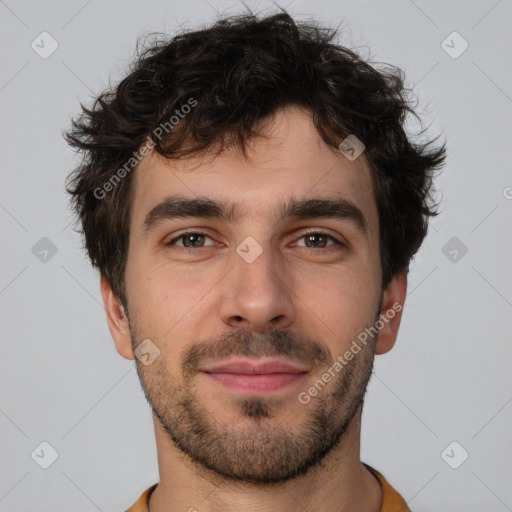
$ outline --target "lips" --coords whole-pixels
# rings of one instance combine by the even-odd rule
[[[271,358],[260,359],[234,358],[228,361],[204,366],[199,369],[210,381],[236,392],[240,392],[244,394],[261,395],[280,390],[302,380],[309,370],[307,367],[287,360]]]
[[[275,374],[298,374],[307,372],[308,368],[289,361],[272,359],[260,360],[245,359],[240,359],[232,360],[222,363],[203,367],[199,369],[206,373],[226,373],[252,375]]]

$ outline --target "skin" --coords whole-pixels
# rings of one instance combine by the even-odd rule
[[[405,272],[394,277],[385,290],[381,290],[381,268],[379,256],[379,224],[370,171],[364,153],[352,162],[321,140],[308,113],[294,107],[279,112],[266,126],[267,139],[252,139],[246,160],[236,148],[218,155],[204,154],[189,160],[169,161],[150,153],[135,171],[126,282],[128,310],[125,315],[105,276],[100,281],[109,327],[120,356],[135,360],[143,388],[153,408],[160,477],[160,482],[150,499],[150,512],[187,510],[210,511],[379,511],[382,499],[380,484],[360,462],[360,433],[363,398],[375,354],[384,354],[393,348],[400,324],[401,310],[380,329],[379,336],[366,345],[306,406],[297,399],[299,393],[309,389],[339,355],[346,353],[355,337],[395,304],[404,305],[407,284]],[[310,365],[310,371],[300,382],[253,401],[210,380],[196,370],[201,363],[250,352],[254,355],[281,354]],[[202,196],[246,205],[250,215],[235,222],[201,218],[166,219],[145,235],[143,222],[149,210],[173,193],[192,198]],[[367,219],[368,235],[362,234],[351,220],[326,218],[276,220],[272,215],[275,207],[291,197],[298,199],[317,198],[345,198],[357,205]],[[259,242],[263,252],[250,264],[238,255],[235,248],[249,235]],[[149,338],[161,353],[148,367],[135,358],[134,347]],[[206,234],[193,242],[199,246],[187,252],[182,237],[171,246],[164,246],[188,229]],[[344,247],[322,237],[314,239],[321,247],[307,245],[305,236],[311,227],[344,243]],[[204,348],[195,366],[188,357],[193,346]],[[216,467],[207,467],[194,456],[209,453]],[[317,454],[324,433],[331,443],[326,453]],[[203,437],[192,435],[193,427],[203,427]],[[317,428],[323,410],[325,425]],[[266,474],[274,479],[272,484],[263,481]],[[288,345],[273,334],[282,333]],[[307,459],[315,452],[318,460]]]

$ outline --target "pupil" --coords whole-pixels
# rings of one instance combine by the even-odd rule
[[[313,242],[313,239],[318,238],[324,238],[323,235],[313,234],[312,235],[308,235],[307,238],[308,242]],[[324,247],[324,244],[320,243],[321,244],[315,243],[317,244],[313,243],[313,246],[317,247],[320,246]]]
[[[189,247],[190,246],[189,244],[191,241],[191,246],[194,247],[197,245],[194,243],[194,239],[197,239],[197,237],[201,237],[203,235],[195,234],[189,234],[191,235],[187,235],[185,239],[186,241],[185,245]]]

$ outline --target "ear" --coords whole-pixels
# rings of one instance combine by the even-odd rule
[[[396,341],[407,290],[407,274],[404,272],[394,276],[385,290],[383,294],[380,316],[380,321],[385,325],[380,329],[375,352],[378,355],[387,353],[392,349]]]
[[[101,291],[103,298],[108,325],[118,353],[123,357],[127,359],[134,359],[131,335],[129,327],[129,321],[124,311],[122,304],[114,293],[106,276],[101,275]]]

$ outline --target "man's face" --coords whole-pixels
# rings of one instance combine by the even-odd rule
[[[328,147],[320,138],[309,116],[295,108],[279,113],[268,128],[269,139],[256,139],[251,143],[248,160],[234,150],[215,157],[170,162],[154,155],[146,158],[135,172],[126,284],[131,336],[134,346],[149,338],[161,354],[148,366],[137,360],[137,367],[144,391],[167,435],[199,466],[231,479],[262,483],[282,481],[307,471],[335,447],[359,411],[372,367],[375,339],[365,346],[306,404],[297,397],[313,386],[341,355],[349,349],[352,341],[378,318],[381,293],[378,220],[369,167],[363,156],[352,161]],[[156,206],[172,196],[193,200],[201,198],[230,205],[239,210],[239,217],[198,216],[192,207],[183,212],[194,216],[172,216],[176,208]],[[298,214],[283,216],[284,206],[309,200],[349,202],[318,217],[323,203],[310,203]]]

